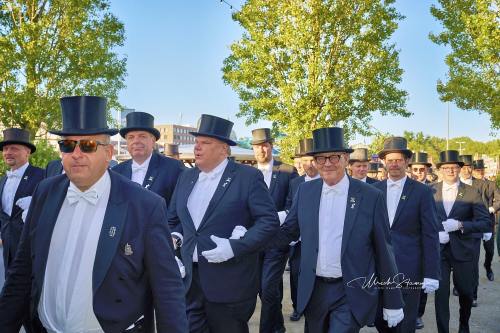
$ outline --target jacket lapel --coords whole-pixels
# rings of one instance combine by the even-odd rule
[[[159,160],[157,154],[153,153],[143,182],[143,187],[147,189],[151,189],[151,187],[154,181],[157,177],[159,170],[158,166]]]
[[[350,235],[356,219],[358,211],[358,207],[360,206],[362,198],[362,194],[360,191],[359,184],[355,183],[349,176],[349,188],[347,197],[347,201],[345,217],[344,222],[342,240],[341,255],[341,259],[344,253],[350,237]]]
[[[454,202],[449,214],[446,217],[453,216],[453,215],[456,208],[457,207],[462,203],[466,190],[466,185],[462,182],[460,181],[458,188],[457,195]]]
[[[130,180],[132,179],[132,160],[127,160],[129,161],[122,162],[127,164],[125,168],[123,176]]]
[[[203,227],[207,220],[223,196],[226,191],[230,186],[230,185],[234,180],[235,166],[235,162],[229,161],[223,173],[219,183],[215,192],[211,199],[198,229],[199,231]]]
[[[319,211],[321,200],[323,181],[321,178],[319,181],[315,182],[313,187],[311,188],[312,193],[308,193],[310,198],[310,200],[307,200],[307,204],[311,208],[306,210],[311,214],[311,222],[310,226],[312,229],[312,234],[315,247],[318,248],[319,242]],[[313,260],[317,260],[317,252],[316,254],[316,258],[312,258]]]
[[[95,293],[101,285],[118,248],[126,217],[127,208],[124,199],[125,194],[121,191],[121,182],[118,175],[108,171],[111,179],[111,185],[110,194],[103,221],[99,238],[94,264],[93,269],[93,292]]]
[[[4,188],[7,178],[7,176],[5,176],[0,179],[0,212],[4,211],[3,210],[2,201],[3,192]]]
[[[21,213],[22,213],[22,211],[20,207],[16,205],[17,200],[23,197],[27,196],[28,191],[29,183],[31,180],[32,171],[33,167],[29,164],[28,166],[21,178],[19,185],[16,191],[13,203],[12,212],[11,216],[13,217]]]
[[[391,229],[398,221],[399,216],[405,207],[406,204],[408,200],[410,194],[413,189],[413,184],[414,186],[413,180],[409,178],[407,178],[404,186],[399,201],[398,199],[398,203],[395,215]]]
[[[199,168],[194,168],[191,174],[191,176],[188,180],[188,183],[184,190],[184,186],[179,188],[183,190],[181,197],[182,203],[181,207],[185,210],[185,214],[188,216],[189,220],[191,223],[187,225],[191,225],[193,229],[196,229],[188,208],[187,204],[188,204],[189,197],[198,179],[200,172]],[[182,185],[178,185],[176,186],[180,186]]]
[[[448,217],[447,216],[444,206],[443,201],[442,190],[443,186],[443,182],[440,182],[435,185],[435,190],[434,197],[439,217],[444,218]]]
[[[273,161],[272,173],[270,183],[269,192],[272,194],[276,187],[277,186],[279,171],[281,163],[282,162],[277,161]]]

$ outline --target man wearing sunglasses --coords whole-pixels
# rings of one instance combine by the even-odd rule
[[[443,181],[431,185],[437,208],[438,221],[440,221],[439,234],[441,257],[441,273],[440,288],[436,291],[435,300],[435,308],[438,333],[448,333],[450,314],[449,304],[450,288],[450,274],[453,269],[453,282],[458,292],[460,308],[459,313],[459,333],[470,333],[469,326],[476,277],[474,269],[475,261],[475,251],[477,240],[474,234],[490,232],[491,226],[488,211],[478,190],[460,181],[459,174],[464,162],[459,160],[458,151],[452,150],[440,151],[439,162],[435,164],[442,174]]]
[[[139,184],[145,188],[154,192],[161,196],[165,199],[167,206],[173,193],[179,174],[184,170],[184,166],[180,161],[166,157],[158,153],[154,152],[155,143],[160,137],[160,132],[154,126],[154,117],[148,113],[140,112],[132,112],[126,115],[126,127],[120,129],[120,135],[127,140],[127,149],[132,158],[112,168],[112,170]]]
[[[389,326],[396,326],[403,318],[403,304],[400,289],[390,287],[379,289],[371,281],[392,281],[396,278],[397,270],[390,243],[387,215],[384,205],[384,195],[373,186],[347,176],[345,170],[348,164],[350,150],[344,143],[344,132],[340,127],[316,129],[313,133],[313,151],[307,154],[313,156],[321,178],[307,182],[300,185],[294,198],[291,209],[276,240],[277,244],[286,243],[301,238],[301,257],[298,289],[297,312],[305,314],[307,330],[311,332],[357,332],[365,325],[374,321],[377,306],[381,301]]]
[[[153,332],[153,309],[155,313],[158,332],[184,332],[188,331],[182,281],[174,256],[170,233],[167,222],[165,201],[155,194],[145,190],[108,169],[113,150],[109,137],[119,132],[106,126],[106,99],[92,96],[75,96],[61,98],[63,129],[50,132],[63,137],[59,142],[64,167],[67,177],[62,175],[49,178],[40,183],[34,194],[17,254],[0,297],[0,325],[2,332],[17,333],[28,303],[33,332]]]
[[[421,288],[426,293],[431,293],[439,288],[439,269],[440,265],[438,230],[438,224],[434,199],[430,187],[412,179],[405,174],[413,153],[407,147],[407,140],[402,137],[391,137],[385,140],[383,149],[378,155],[383,160],[388,172],[388,179],[373,185],[381,191],[386,199],[386,207],[389,221],[391,241],[399,273],[402,279],[409,280],[409,284],[402,284],[401,289],[405,305],[404,309],[405,319],[396,327],[390,328],[383,319],[383,312],[380,307],[375,324],[379,332],[402,332],[406,333],[415,332]]]

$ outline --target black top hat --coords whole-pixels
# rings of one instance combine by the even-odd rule
[[[231,140],[230,137],[233,125],[231,121],[225,119],[210,115],[202,114],[199,124],[197,132],[189,132],[194,136],[205,136],[215,138],[224,142],[231,146],[235,146],[238,144]]]
[[[379,164],[379,163],[374,162],[370,162],[369,165],[368,172],[373,172],[377,173],[378,172]]]
[[[157,141],[160,137],[160,133],[154,126],[154,117],[148,113],[142,112],[132,112],[126,115],[126,127],[119,130],[120,134],[124,139],[128,132],[133,131],[145,131],[150,133],[155,136]]]
[[[294,152],[294,156],[292,157],[296,158],[300,158],[302,155],[300,153],[300,145],[299,145],[295,148]]]
[[[408,157],[406,158],[410,158],[412,155],[412,151],[407,148],[407,140],[403,137],[389,137],[391,138],[387,138],[384,142],[384,146],[383,150],[378,153],[379,157],[383,159],[384,158],[386,154],[396,152],[402,153]]]
[[[461,168],[464,164],[463,162],[459,160],[459,152],[455,150],[448,150],[440,152],[439,157],[439,161],[440,162],[436,163],[436,167],[439,168],[444,164],[458,164]]]
[[[410,167],[412,164],[418,164],[425,165],[428,167],[432,166],[432,164],[428,162],[428,154],[424,152],[416,152],[418,153],[414,153],[412,156],[411,162],[409,163]]]
[[[252,145],[261,144],[267,142],[271,143],[275,142],[271,135],[271,130],[268,128],[259,128],[261,129],[256,129],[252,130],[252,138],[253,136],[251,143]]]
[[[354,150],[345,145],[344,140],[344,136],[343,129],[338,127],[331,127],[327,128],[323,128],[317,129],[313,131],[313,150],[305,154],[312,155],[325,152],[343,152],[350,153]]]
[[[60,102],[62,111],[62,116],[63,130],[51,130],[50,133],[62,136],[75,135],[88,135],[103,134],[114,135],[118,133],[118,129],[111,129],[107,126],[106,111],[107,102],[106,98],[94,96],[72,96],[60,98]]]
[[[16,128],[8,128],[3,131],[3,141],[0,142],[0,151],[3,151],[3,146],[10,144],[20,144],[30,148],[32,154],[36,151],[36,147],[29,141],[30,133],[27,131],[22,129]]]
[[[371,159],[368,156],[368,149],[364,148],[356,148],[350,155],[349,161],[350,163],[359,162],[367,162]]]
[[[459,155],[459,160],[462,161],[464,166],[472,166],[473,164],[473,160],[472,155]]]
[[[313,150],[313,139],[311,138],[307,138],[299,141],[299,145],[297,150],[296,148],[296,157],[300,157],[304,156],[309,152]]]
[[[164,154],[165,155],[178,155],[179,153],[179,145],[175,144],[172,144],[168,143],[165,145]]]
[[[479,160],[474,160],[473,163],[473,169],[485,169],[485,167],[484,160],[482,159],[477,159]]]

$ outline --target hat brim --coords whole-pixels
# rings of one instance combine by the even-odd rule
[[[0,142],[0,151],[3,151],[3,147],[10,144],[16,144],[23,145],[29,148],[30,148],[31,154],[33,154],[36,150],[36,146],[28,142],[12,140],[6,140],[8,141],[4,141]]]
[[[442,165],[449,164],[456,164],[460,166],[461,167],[465,166],[464,165],[464,163],[459,161],[448,161],[450,162],[446,162],[436,163],[436,167],[439,169]]]
[[[349,163],[362,162],[368,162],[371,160],[367,159],[349,159]]]
[[[428,167],[431,167],[432,165],[431,163],[415,162],[411,162],[407,165],[411,166],[412,165],[424,165]]]
[[[252,145],[255,145],[262,144],[267,142],[272,144],[273,142],[274,144],[274,139],[263,139],[261,140],[253,140],[249,143]]]
[[[392,153],[402,153],[408,157],[406,158],[411,158],[413,154],[414,153],[410,150],[406,149],[389,149],[387,150],[383,150],[378,153],[379,158],[383,159],[387,154]]]
[[[231,146],[236,146],[237,144],[237,143],[226,137],[221,136],[209,133],[197,132],[188,132],[192,135],[196,137],[198,136],[202,136],[214,138],[224,142]]]
[[[74,129],[52,130],[48,132],[55,135],[63,136],[80,135],[84,136],[87,135],[91,135],[106,134],[111,136],[115,135],[120,131],[117,129],[106,129],[100,128],[102,129]]]
[[[155,128],[145,127],[127,127],[119,130],[120,135],[124,138],[128,132],[135,131],[145,131],[151,133],[156,139],[156,141],[159,140],[160,136],[160,132]]]
[[[312,156],[316,154],[328,152],[338,152],[347,153],[351,153],[355,150],[354,149],[346,148],[330,148],[326,149],[314,150],[310,152],[308,152],[304,155],[311,156]]]

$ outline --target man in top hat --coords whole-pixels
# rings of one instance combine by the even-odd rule
[[[10,169],[4,177],[0,178],[0,211],[1,237],[3,244],[3,255],[5,274],[13,262],[18,246],[26,215],[27,214],[33,192],[38,184],[44,177],[44,170],[40,168],[30,165],[29,160],[30,155],[36,152],[36,148],[29,140],[29,132],[25,130],[17,128],[9,128],[3,131],[3,141],[0,142],[0,151],[2,151],[3,159],[5,163]]]
[[[469,332],[469,321],[473,299],[475,279],[474,267],[475,261],[475,247],[476,239],[473,234],[488,232],[491,226],[487,210],[478,190],[461,182],[459,177],[460,169],[464,163],[458,159],[458,151],[452,150],[440,152],[439,161],[436,165],[443,177],[443,181],[431,185],[436,203],[438,219],[441,223],[439,234],[441,253],[441,273],[440,288],[436,291],[435,302],[437,327],[439,333],[449,333],[449,318],[450,274],[453,269],[453,280],[458,292],[460,307],[459,332]]]
[[[380,181],[385,180],[388,178],[388,174],[386,166],[381,163],[378,164],[378,168],[377,179]]]
[[[378,181],[378,175],[379,163],[375,162],[369,162],[367,173],[367,177],[369,177]]]
[[[397,281],[397,269],[390,241],[387,214],[384,205],[383,193],[372,186],[347,176],[345,170],[348,164],[350,149],[344,144],[343,131],[340,127],[316,129],[313,133],[314,149],[308,154],[313,156],[321,178],[306,182],[299,186],[290,211],[277,238],[279,244],[289,242],[301,238],[301,257],[298,287],[297,311],[305,315],[308,332],[358,332],[365,324],[373,322],[380,296],[384,309],[384,315],[391,327],[397,325],[404,317],[401,293],[398,288],[377,288],[378,284],[369,281]]]
[[[173,159],[180,160],[179,151],[179,146],[178,144],[174,144],[166,143],[164,149],[164,155]]]
[[[285,332],[282,310],[282,306],[283,288],[282,279],[289,253],[288,245],[280,248],[274,247],[267,248],[262,255],[261,284],[260,290],[261,306],[260,326],[259,331],[261,333]],[[257,168],[261,171],[272,198],[275,208],[279,212],[280,220],[282,223],[286,215],[285,209],[291,180],[298,176],[297,172],[293,166],[281,162],[274,159],[272,154],[274,141],[269,128],[261,128],[252,130],[252,139],[251,143],[255,158],[257,162]]]
[[[484,177],[485,171],[484,159],[473,160],[473,170],[474,178],[484,181],[485,184],[484,189],[485,189],[484,194],[487,205],[489,211],[492,224],[491,236],[487,234],[483,238],[483,245],[485,252],[485,259],[484,266],[486,270],[486,275],[489,281],[494,281],[494,274],[491,268],[491,263],[494,255],[495,213],[500,210],[500,191],[495,182],[489,180]]]
[[[372,184],[378,182],[378,180],[374,178],[368,177],[367,175],[369,164],[370,159],[368,157],[368,149],[364,148],[356,148],[350,156],[349,161],[349,167],[352,173],[352,178],[360,180],[369,184]]]
[[[298,175],[300,176],[304,175],[305,172],[303,166],[302,168],[301,159],[302,157],[300,151],[300,142],[298,147],[296,147],[294,157],[294,166],[297,171]]]
[[[26,314],[25,306],[30,304],[29,314],[33,332],[154,332],[153,309],[156,313],[157,332],[184,332],[188,331],[181,276],[174,256],[170,233],[167,222],[165,201],[157,195],[147,191],[108,169],[113,150],[109,137],[119,131],[108,128],[106,121],[106,98],[91,96],[73,96],[61,98],[63,129],[50,132],[62,137],[59,143],[66,175],[51,177],[41,182],[34,193],[18,250],[0,297],[0,325],[3,333],[18,333],[21,318]]]
[[[404,280],[408,279],[411,284],[402,286],[405,318],[397,327],[389,328],[383,318],[382,308],[380,309],[375,323],[379,332],[398,332],[407,333],[415,331],[421,287],[427,293],[433,293],[439,286],[440,272],[438,226],[435,204],[431,188],[406,176],[406,170],[413,154],[407,147],[407,140],[402,137],[390,137],[384,141],[384,148],[378,155],[384,162],[388,171],[388,179],[377,183],[373,186],[382,191],[386,199],[387,213],[389,218],[390,234],[398,271]],[[420,288],[415,288],[415,283],[423,283]]]
[[[195,137],[194,153],[196,166],[187,170],[180,175],[169,209],[168,217],[175,243],[180,247],[181,257],[186,269],[185,284],[189,332],[204,332],[231,333],[248,332],[248,321],[254,312],[259,285],[259,253],[276,233],[279,227],[278,216],[261,172],[250,166],[233,162],[228,159],[228,147],[237,145],[230,138],[233,123],[225,119],[203,114],[197,132],[191,132]]]
[[[126,139],[127,145],[127,149],[132,158],[115,166],[112,170],[118,173],[149,190],[150,190],[163,197],[168,206],[176,184],[179,174],[185,169],[180,161],[167,157],[153,151],[155,146],[156,141],[160,138],[160,132],[154,126],[154,117],[148,113],[142,112],[132,112],[126,115],[126,126],[119,131],[121,136]]]
[[[428,154],[424,152],[417,152],[412,154],[412,157],[409,165],[413,179],[424,184],[429,185],[431,182],[426,178],[429,172],[429,168],[433,165],[428,162]]]
[[[307,138],[299,141],[299,147],[297,154],[301,156],[301,164],[303,167],[305,174],[295,178],[290,181],[289,192],[285,209],[288,211],[292,205],[292,201],[297,191],[299,186],[303,183],[316,179],[320,177],[313,158],[312,156],[307,155],[307,153],[313,150],[313,142],[312,138]],[[290,275],[290,288],[293,312],[289,319],[292,321],[299,321],[302,315],[297,311],[297,294],[299,273],[300,269],[301,247],[300,237],[299,239],[290,243],[291,247],[289,255]]]

